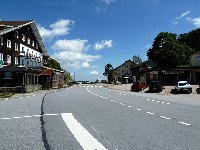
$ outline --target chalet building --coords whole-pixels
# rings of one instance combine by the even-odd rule
[[[134,61],[128,60],[126,61],[122,64],[109,72],[108,75],[108,82],[112,82],[116,83],[120,82],[121,83],[131,83],[137,81],[135,80],[139,80],[139,69],[138,65],[133,62]]]
[[[22,86],[26,91],[30,91],[35,90],[41,87],[40,83],[41,79],[39,79],[42,72],[44,68],[43,65],[48,61],[44,59],[44,56],[48,56],[47,50],[37,28],[35,21],[0,21],[0,87],[15,87]]]

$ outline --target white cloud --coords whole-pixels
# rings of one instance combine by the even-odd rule
[[[110,40],[103,40],[103,41],[95,43],[94,49],[97,50],[101,50],[105,48],[112,48],[112,42],[114,41]]]
[[[192,12],[189,10],[187,10],[187,11],[183,13],[178,17],[176,17],[176,19],[180,19],[186,16]]]
[[[90,64],[88,62],[84,62],[83,64],[82,62],[82,67],[86,68],[90,67]]]
[[[38,29],[43,39],[52,39],[53,37],[65,35],[69,34],[70,28],[69,29],[70,25],[74,24],[74,21],[67,19],[62,19],[60,20],[59,20],[53,24],[50,25],[48,30],[47,28],[40,26],[42,25],[38,25]]]
[[[109,5],[113,3],[115,1],[113,0],[101,0],[101,2],[107,4],[105,5]]]
[[[200,17],[194,18],[192,18],[188,17],[187,19],[188,21],[193,23],[195,26],[199,28],[200,26]]]
[[[183,18],[184,18],[192,12],[189,10],[187,10],[187,11],[181,14],[180,16],[176,17],[173,23],[173,25],[175,25],[179,24],[179,21]]]
[[[87,41],[87,40],[76,39],[74,40],[60,40],[56,41],[52,47],[54,50],[63,51],[79,52],[85,51],[87,47],[86,45]]]
[[[113,3],[114,3],[114,0],[98,0],[98,4],[95,8],[96,12],[98,13],[102,11],[106,11],[107,8]]]
[[[88,48],[87,41],[88,40],[73,39],[75,40],[60,40],[56,41],[52,47],[54,51],[54,53],[51,57],[55,59],[60,62],[62,67],[65,68],[76,68],[76,69],[84,67],[90,67],[90,63],[97,60],[101,58],[101,56],[99,55],[92,55],[86,54],[86,49]]]
[[[90,74],[93,75],[99,75],[99,72],[95,71],[91,71]]]

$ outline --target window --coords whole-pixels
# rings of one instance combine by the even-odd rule
[[[29,49],[27,49],[27,52],[26,54],[28,57],[29,53]]]
[[[29,65],[29,61],[27,61],[27,65]]]
[[[12,79],[12,73],[10,72],[4,72],[4,77],[2,78],[7,79]]]
[[[24,65],[24,60],[22,60],[22,65]]]
[[[25,37],[22,33],[22,41],[25,42]]]
[[[20,52],[24,52],[24,47],[22,47],[22,51]]]
[[[3,60],[3,53],[0,53],[0,60]]]
[[[27,38],[27,44],[31,45],[30,44],[30,40],[31,39]]]
[[[9,55],[7,55],[7,63],[9,63],[10,65],[11,61],[11,56]]]
[[[18,38],[18,36],[19,32],[17,31],[15,31],[16,38]]]
[[[15,43],[15,50],[18,51],[18,45],[19,44]]]
[[[7,47],[10,48],[11,48],[11,40],[7,40]]]
[[[0,37],[0,42],[2,46],[3,44],[3,37]]]
[[[36,49],[38,49],[38,43],[36,43]]]
[[[16,66],[18,63],[18,59],[19,58],[15,57],[15,62]]]
[[[34,47],[35,46],[35,42],[33,40],[32,42],[32,46]]]

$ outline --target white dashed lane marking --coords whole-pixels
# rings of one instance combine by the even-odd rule
[[[126,104],[123,103],[121,103],[119,104],[124,106]]]
[[[23,116],[24,118],[31,118],[32,116]],[[33,115],[34,116],[34,115]]]
[[[0,120],[6,120],[17,119],[28,118],[37,117],[41,117],[41,115],[31,115],[33,116],[28,116],[14,117],[9,117],[11,118],[5,117],[7,118],[3,117],[5,118],[0,118]],[[58,114],[45,114],[42,116],[56,116],[60,114]]]
[[[0,118],[3,120],[8,120],[12,118],[10,118]]]
[[[151,99],[153,100],[147,99],[145,100],[158,103],[165,104],[169,105],[170,103],[169,102],[165,102],[157,100]]]
[[[177,119],[173,119],[169,118],[170,117],[156,115],[155,113],[151,112],[147,112],[145,113],[151,115],[155,115],[155,116],[163,119],[170,120],[170,119],[174,121],[177,121]],[[162,101],[151,99],[153,100],[149,99],[147,99],[145,100],[158,103],[170,105],[170,104],[171,103]],[[188,126],[191,126],[191,124],[183,122],[177,122],[180,124]],[[93,93],[94,95],[98,96],[104,99],[108,99],[108,98],[101,96],[97,94]],[[136,109],[138,111],[144,112],[141,110],[143,109],[138,108],[133,108]],[[109,101],[117,103],[117,101],[112,99]],[[119,104],[123,106],[127,104],[120,102]],[[132,108],[131,104],[130,106],[129,104],[128,108]],[[89,91],[89,89],[87,89],[89,93],[91,93],[93,92]],[[127,94],[119,93],[121,95],[125,95]],[[3,118],[6,120],[7,119],[11,119],[9,118]]]
[[[145,112],[148,114],[153,115],[155,113],[149,112]]]
[[[191,124],[183,122],[178,122],[183,125],[190,126]]]
[[[172,118],[164,117],[166,116],[161,116],[159,117],[167,120],[170,120]]]
[[[14,119],[19,119],[23,117],[21,117],[11,117]]]
[[[59,114],[43,114],[46,116],[57,116]]]

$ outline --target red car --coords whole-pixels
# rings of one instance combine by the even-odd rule
[[[131,86],[131,90],[134,91],[140,91],[144,90],[147,86],[148,85],[144,82],[141,82],[140,81],[133,83],[133,85]]]

